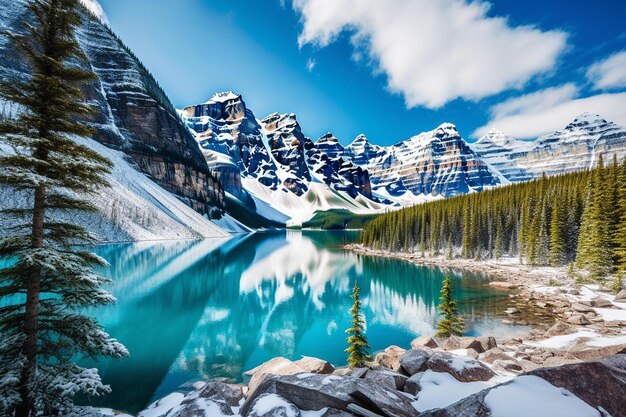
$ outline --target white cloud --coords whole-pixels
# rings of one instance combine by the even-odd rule
[[[294,9],[300,14],[303,28],[299,38],[299,45],[310,44],[324,47],[335,41],[343,31],[350,33],[356,56],[364,54],[373,62],[375,69],[387,75],[389,90],[402,94],[408,107],[423,105],[433,109],[457,98],[475,100],[513,88],[520,88],[535,75],[549,71],[555,67],[559,55],[566,47],[567,34],[559,31],[544,32],[532,26],[512,27],[505,17],[487,17],[490,4],[483,1],[445,0],[292,0]]]
[[[597,62],[591,66],[587,72],[587,79],[592,82],[595,88],[603,90],[626,87],[626,50],[616,53],[601,61]]]
[[[306,67],[308,72],[312,72],[316,65],[316,61],[314,59],[310,58],[307,60]]]
[[[103,23],[108,24],[108,19],[102,7],[97,0],[81,0],[82,4],[102,21]]]
[[[563,128],[577,116],[586,112],[598,114],[604,118],[622,125],[626,125],[626,93],[606,93],[582,98],[578,97],[579,92],[577,87],[571,83],[548,89],[514,98],[497,105],[491,109],[491,120],[485,125],[473,132],[472,136],[479,137],[485,134],[493,127],[513,137],[520,138],[534,138]]]

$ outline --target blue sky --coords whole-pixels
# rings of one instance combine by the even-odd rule
[[[365,133],[374,143],[389,145],[448,121],[456,124],[463,137],[472,140],[493,126],[516,137],[531,138],[561,127],[585,110],[626,125],[626,2],[620,0],[572,1],[552,0],[504,0],[491,3],[453,0],[100,0],[110,25],[147,65],[178,108],[204,102],[216,91],[231,90],[241,95],[259,119],[274,111],[296,113],[305,134],[315,139],[330,130],[346,145],[359,133]]]

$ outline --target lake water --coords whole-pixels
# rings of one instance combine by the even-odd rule
[[[101,322],[108,332],[128,347],[131,357],[117,361],[104,360],[84,364],[98,367],[104,382],[111,385],[113,393],[90,403],[135,413],[153,401],[177,390],[187,390],[194,381],[216,378],[241,382],[242,373],[275,356],[297,359],[304,355],[323,358],[338,366],[346,365],[346,329],[349,325],[352,287],[356,279],[361,289],[363,310],[367,323],[367,337],[374,352],[395,343],[406,348],[412,339],[421,334],[432,334],[436,319],[436,307],[444,273],[436,268],[419,267],[403,261],[361,256],[341,250],[341,245],[358,239],[358,232],[287,232],[261,233],[237,237],[225,242],[206,240],[106,245],[97,248],[97,252],[109,261],[112,266],[104,272],[114,280],[111,290],[118,299],[117,304],[88,311]],[[453,292],[465,317],[469,334],[500,334],[511,331],[494,315],[503,310],[508,294],[492,290],[487,286],[485,277],[459,272],[453,274]]]

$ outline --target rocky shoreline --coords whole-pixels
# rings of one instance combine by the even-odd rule
[[[277,357],[245,373],[249,380],[246,384],[229,384],[218,381],[198,382],[191,393],[173,393],[149,406],[137,417],[219,417],[228,416],[251,417],[394,417],[549,416],[626,417],[626,354],[618,354],[599,359],[551,367],[540,367],[529,360],[518,358],[492,337],[453,337],[443,340],[422,336],[413,341],[409,349],[392,346],[376,354],[372,362],[361,368],[337,368],[322,359],[306,357],[296,361]],[[129,417],[109,410],[99,410],[100,415]]]

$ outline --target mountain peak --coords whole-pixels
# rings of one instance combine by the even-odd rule
[[[321,136],[317,141],[317,143],[334,143],[338,142],[338,140],[331,132],[327,132],[327,133]]]
[[[599,115],[594,113],[586,112],[577,116],[568,126],[575,127],[583,125],[598,124],[603,124],[608,122]]]
[[[227,91],[225,92],[221,92],[215,93],[207,103],[209,103],[214,102],[212,103],[218,102],[222,103],[231,100],[236,100],[241,98],[241,95],[236,94],[231,91]]]

